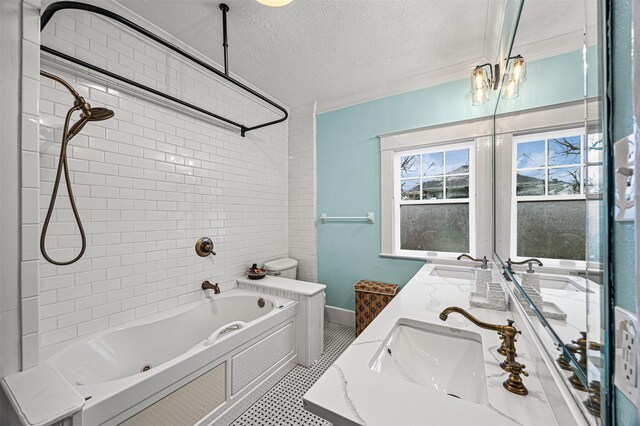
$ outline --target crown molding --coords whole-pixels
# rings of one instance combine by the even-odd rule
[[[385,84],[372,89],[343,97],[332,100],[318,102],[316,113],[320,114],[339,109],[371,101],[418,90],[470,77],[472,69],[479,63],[491,62],[485,58],[477,58],[477,59],[461,63],[454,65]]]

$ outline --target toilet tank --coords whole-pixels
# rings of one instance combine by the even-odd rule
[[[282,258],[263,263],[267,275],[278,276],[283,278],[296,279],[297,277],[297,269],[298,261],[294,259],[288,258]]]

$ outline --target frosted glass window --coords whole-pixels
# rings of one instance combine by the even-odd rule
[[[436,204],[404,205],[400,206],[400,242],[402,250],[446,252],[462,253],[469,252],[469,203],[464,203]]]
[[[536,201],[518,202],[517,207],[517,255],[523,257],[531,257],[555,259],[580,260],[585,260],[586,246],[586,200],[567,200],[565,201]]]
[[[448,252],[458,253],[469,250],[471,238],[469,234],[470,220],[469,213],[472,209],[473,189],[472,161],[473,157],[472,142],[463,142],[441,146],[432,146],[410,152],[397,153],[395,159],[395,181],[397,186],[394,199],[395,221],[394,250],[419,256],[421,251]]]
[[[515,191],[513,205],[516,233],[515,246],[511,249],[514,256],[584,261],[587,237],[586,214],[586,202],[587,194],[599,194],[602,190],[602,163],[604,146],[601,133],[592,132],[585,135],[583,129],[579,128],[574,130],[551,131],[532,135],[515,137],[514,156]]]

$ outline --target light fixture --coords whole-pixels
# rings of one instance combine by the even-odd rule
[[[502,99],[508,100],[517,98],[519,95],[519,87],[526,79],[526,67],[524,59],[521,54],[509,59],[511,59],[508,66],[507,79],[502,92]]]
[[[491,84],[484,65],[482,66],[477,66],[474,70],[471,77],[471,82],[472,104],[476,106],[483,104],[489,101],[489,98],[487,93],[489,89],[489,85]]]
[[[256,0],[260,3],[267,6],[272,7],[281,7],[286,5],[290,3],[292,0]]]
[[[490,91],[499,90],[501,77],[499,64],[493,65],[486,63],[475,67],[471,76],[471,83],[472,105],[477,106],[482,105],[490,100]],[[526,81],[526,72],[525,59],[520,55],[508,58],[507,67],[507,77],[502,92],[502,99],[513,99],[519,97],[519,85]]]

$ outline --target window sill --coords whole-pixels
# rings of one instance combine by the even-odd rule
[[[383,253],[379,253],[379,257],[386,258],[391,258],[407,260],[416,260],[423,261],[426,263],[453,264],[459,265],[462,263],[467,263],[464,261],[458,261],[455,256],[450,257],[438,256],[429,256],[409,255],[405,254]]]

